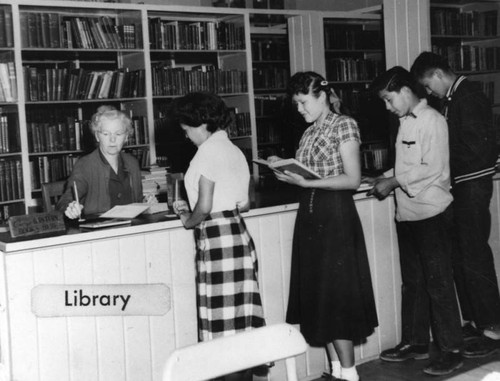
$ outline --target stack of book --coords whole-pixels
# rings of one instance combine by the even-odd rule
[[[146,197],[150,195],[157,195],[163,193],[167,191],[167,171],[165,167],[161,167],[156,165],[154,165],[143,171],[141,177],[142,177],[143,195]]]

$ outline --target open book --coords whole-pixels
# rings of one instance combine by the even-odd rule
[[[272,170],[280,172],[289,171],[300,175],[307,179],[318,179],[322,177],[316,173],[295,159],[291,158],[289,159],[284,159],[280,160],[270,163],[268,161],[261,159],[256,159],[252,160],[257,164],[270,168]]]

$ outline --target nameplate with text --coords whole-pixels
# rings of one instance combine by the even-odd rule
[[[170,289],[166,284],[119,284],[101,285],[85,284],[79,285],[51,284],[49,285],[39,285],[33,288],[31,294],[32,312],[39,317],[95,316],[141,316],[164,315],[169,311],[171,306]]]
[[[66,230],[62,213],[54,210],[53,212],[39,213],[29,215],[11,216],[8,221],[10,233],[12,238],[31,236],[34,235],[64,231]]]

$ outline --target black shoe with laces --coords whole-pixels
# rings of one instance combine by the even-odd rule
[[[463,363],[462,356],[460,352],[441,352],[436,359],[433,360],[423,371],[424,373],[435,376],[447,375],[458,369],[462,367]]]
[[[396,347],[381,352],[380,357],[381,360],[392,362],[400,362],[411,359],[419,360],[428,359],[429,357],[429,349],[428,345],[412,345],[403,343],[399,343]]]
[[[462,326],[462,334],[464,341],[467,341],[472,339],[476,339],[482,336],[482,331],[471,324],[473,323],[468,322]]]
[[[496,352],[500,349],[500,340],[494,340],[487,337],[484,335],[476,339],[467,341],[465,345],[463,356],[467,358],[479,358],[488,356]]]

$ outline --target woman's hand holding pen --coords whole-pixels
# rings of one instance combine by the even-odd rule
[[[68,218],[73,219],[80,219],[81,217],[81,211],[83,210],[83,206],[79,202],[79,198],[78,189],[76,183],[76,181],[73,181],[73,196],[75,200],[69,204],[68,205],[65,211],[65,214]]]
[[[76,201],[72,201],[67,207],[64,213],[68,218],[72,219],[76,219],[80,218],[82,210],[83,210],[83,205],[80,204]]]

